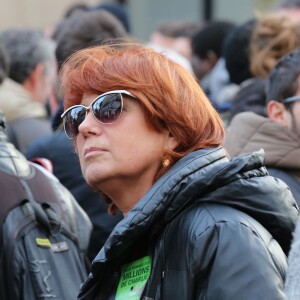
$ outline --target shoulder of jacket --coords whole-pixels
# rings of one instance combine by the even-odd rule
[[[193,205],[184,211],[173,220],[176,222],[170,224],[170,227],[174,227],[178,229],[185,227],[185,234],[187,232],[195,238],[201,237],[202,234],[209,231],[220,230],[220,228],[225,226],[230,223],[236,225],[234,226],[242,225],[252,231],[255,235],[259,235],[264,240],[269,240],[272,238],[270,233],[257,221],[253,218],[247,214],[243,212],[232,207],[220,204],[216,204],[204,203],[205,204]],[[182,232],[182,229],[177,231]],[[181,226],[178,228],[176,227]]]
[[[33,167],[31,168],[35,168],[37,169],[50,180],[56,183],[59,183],[59,180],[48,170],[44,167],[35,162],[28,161],[30,162],[28,163]]]

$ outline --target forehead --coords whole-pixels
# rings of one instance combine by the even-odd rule
[[[99,95],[100,94],[92,93],[84,93],[81,100],[80,99],[79,104],[86,105],[84,106],[89,106]]]

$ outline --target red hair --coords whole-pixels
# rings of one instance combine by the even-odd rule
[[[123,43],[125,44],[103,45],[81,50],[72,55],[63,67],[60,76],[63,88],[65,109],[76,104],[80,104],[83,94],[88,93],[100,94],[112,90],[127,90],[137,97],[145,113],[146,118],[151,125],[158,130],[165,128],[178,140],[179,146],[175,149],[162,154],[162,157],[167,157],[171,163],[168,167],[161,167],[157,174],[158,178],[179,159],[192,151],[203,148],[218,146],[223,143],[224,135],[223,123],[218,114],[199,86],[195,79],[187,70],[164,55],[142,45],[134,43]]]

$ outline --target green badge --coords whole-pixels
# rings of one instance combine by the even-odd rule
[[[151,270],[151,256],[146,256],[135,261],[128,264],[122,266],[121,271],[121,277],[118,286],[116,296],[116,300],[139,300],[143,292],[145,286],[150,276]]]

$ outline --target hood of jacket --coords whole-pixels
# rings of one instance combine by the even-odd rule
[[[266,116],[265,103],[266,96],[265,91],[266,80],[258,78],[250,78],[240,84],[240,88],[238,92],[235,96],[232,101],[232,105],[230,111],[230,120],[236,115],[242,112],[251,111],[256,113],[262,116]]]
[[[6,119],[9,122],[19,119],[30,118],[47,118],[47,113],[45,107],[43,104],[33,100],[28,91],[23,88],[23,86],[12,80],[8,78],[6,78],[0,87],[0,109],[5,113]]]
[[[99,274],[106,263],[118,258],[130,250],[130,246],[139,240],[145,233],[165,227],[166,224],[186,207],[196,202],[200,203],[217,203],[230,206],[247,213],[261,223],[274,237],[286,252],[290,246],[292,235],[298,216],[298,211],[296,203],[289,189],[282,181],[269,176],[264,165],[264,151],[260,151],[229,160],[224,148],[210,148],[196,151],[179,160],[170,170],[159,179],[120,223],[116,226],[93,262],[90,276],[84,285],[88,286],[93,280],[95,274]]]
[[[299,136],[284,126],[280,125],[268,118],[263,117],[252,112],[246,112],[237,115],[232,121],[226,133],[225,143],[225,147],[230,155],[234,156],[252,152],[257,150],[263,148],[265,152],[265,163],[267,167],[277,168],[288,171],[293,171],[296,176],[300,174],[300,140]]]

